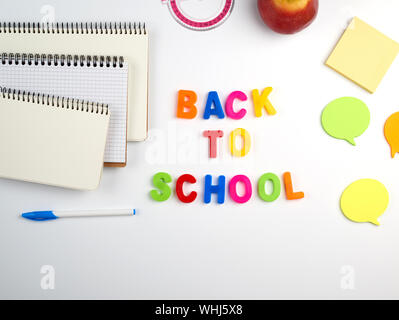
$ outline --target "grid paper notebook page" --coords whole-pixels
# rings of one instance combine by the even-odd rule
[[[129,95],[128,108],[128,141],[144,141],[147,136],[148,121],[147,117],[148,111],[148,34],[144,24],[136,23],[92,23],[88,22],[62,23],[34,23],[12,22],[8,23],[2,22],[0,26],[0,47],[2,52],[15,53],[33,53],[82,55],[123,56],[129,65],[128,86]]]
[[[15,58],[4,55],[0,64],[0,86],[11,88],[19,90],[79,99],[107,104],[111,115],[104,157],[104,162],[109,165],[123,166],[126,162],[127,134],[127,98],[128,66],[126,62],[119,64],[119,58],[116,66],[111,62],[107,68],[105,61],[102,67],[99,61],[95,67],[92,62],[89,67],[86,61],[82,67],[78,60],[75,67],[73,57],[68,67],[66,56],[62,67],[60,60],[55,66],[54,60],[48,66],[48,56],[37,58],[37,66],[34,59]]]

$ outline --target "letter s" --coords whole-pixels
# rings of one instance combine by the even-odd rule
[[[172,180],[171,176],[167,173],[163,172],[158,172],[160,173],[156,173],[153,177],[153,186],[160,190],[152,190],[150,191],[150,195],[153,200],[161,202],[164,201],[168,200],[171,195],[171,189],[168,184],[168,183],[172,182]]]

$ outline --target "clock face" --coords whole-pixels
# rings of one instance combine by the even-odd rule
[[[207,30],[215,28],[224,22],[230,14],[233,8],[234,0],[161,0],[162,2],[167,4],[170,11],[173,16],[179,23],[188,28],[195,30]]]

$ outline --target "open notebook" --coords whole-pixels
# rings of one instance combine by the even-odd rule
[[[22,91],[39,92],[43,94],[47,94],[103,103],[108,105],[111,115],[104,158],[105,166],[126,166],[127,132],[127,109],[128,65],[122,57],[84,56],[78,56],[63,55],[59,56],[32,54],[9,54],[3,53],[0,58],[0,86],[17,89]]]
[[[148,38],[146,29],[144,25],[133,23],[56,23],[49,24],[33,23],[14,23],[0,23],[0,47],[2,52],[27,52],[51,54],[93,55],[114,56],[123,56],[129,64],[129,81],[128,132],[128,141],[143,141],[147,135],[147,93],[148,71]]]
[[[2,90],[0,94],[0,177],[76,189],[83,190],[91,190],[96,188],[99,184],[102,172],[104,151],[109,120],[110,116],[106,105],[86,102],[53,96],[41,95],[13,90]]]

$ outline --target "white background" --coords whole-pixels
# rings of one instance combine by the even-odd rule
[[[231,16],[223,25],[213,31],[195,32],[184,28],[175,21],[160,0],[98,1],[14,1],[1,2],[0,21],[40,21],[42,6],[48,4],[54,7],[56,21],[145,21],[150,35],[149,124],[153,139],[143,143],[129,143],[127,168],[105,168],[100,189],[93,192],[80,192],[14,181],[0,180],[0,298],[237,299],[300,298],[399,298],[399,202],[399,155],[393,161],[383,135],[383,126],[387,117],[398,110],[399,59],[395,62],[375,94],[371,95],[325,66],[324,62],[352,17],[356,15],[399,42],[398,12],[399,2],[395,0],[322,0],[318,18],[310,28],[294,36],[276,35],[264,26],[258,14],[255,0],[237,0]],[[305,200],[286,201],[284,193],[273,203],[262,202],[255,192],[248,204],[237,205],[227,195],[225,205],[203,204],[203,183],[205,174],[233,176],[240,173],[249,175],[255,189],[259,177],[266,172],[275,172],[280,178],[286,170],[292,173],[295,189],[305,191]],[[339,198],[345,187],[359,178],[375,178],[385,184],[391,195],[388,209],[380,220],[381,226],[352,223],[339,210]],[[349,95],[365,100],[371,111],[371,126],[357,141],[357,147],[325,135],[320,123],[321,110],[333,99]],[[244,120],[202,120],[201,116],[208,91],[217,90],[223,102],[232,90],[241,90],[249,94],[253,88],[261,89],[273,85],[272,101],[279,113],[273,117],[254,118],[251,98],[246,104],[248,114]],[[174,195],[168,202],[158,203],[149,198],[152,175],[161,170],[170,173],[175,181],[181,173],[190,173],[197,176],[199,197],[193,204],[181,204]],[[237,126],[249,129],[254,145],[249,155],[241,160],[228,157],[227,138],[220,147],[224,159],[211,161],[207,158],[206,139],[201,136],[203,129],[222,129],[226,135]],[[139,210],[136,217],[74,219],[37,223],[22,220],[18,215],[26,210],[120,208],[132,206]],[[177,92],[182,88],[198,92],[200,114],[194,121],[175,118]],[[41,290],[40,267],[51,264],[55,269],[55,290]],[[354,269],[355,290],[343,290],[341,283],[345,265]],[[190,159],[190,148],[202,151]]]

